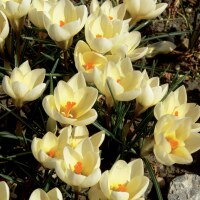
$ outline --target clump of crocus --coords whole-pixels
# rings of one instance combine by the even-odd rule
[[[9,188],[6,182],[5,181],[1,181],[0,184],[0,190],[1,200],[9,200],[10,194]]]
[[[3,49],[5,42],[5,40],[9,33],[9,24],[6,16],[1,10],[0,13],[0,53],[3,53],[4,50]]]
[[[179,164],[188,164],[192,162],[193,160],[191,154],[195,152],[200,149],[200,134],[197,132],[192,132],[191,128],[192,124],[192,119],[188,117],[187,117],[180,119],[175,116],[171,115],[165,115],[159,119],[155,127],[154,134],[154,138],[155,142],[154,147],[154,153],[157,160],[161,163],[165,165],[172,165],[176,163]]]
[[[140,199],[144,199],[144,194],[147,188],[149,183],[149,179],[145,176],[144,175],[144,170],[143,163],[141,159],[137,159],[127,163],[125,161],[121,160],[116,161],[110,170],[106,170],[102,175],[100,180],[99,183],[90,189],[88,195],[90,200],[97,200],[102,199],[100,200],[114,199],[121,200]]]
[[[52,40],[54,40],[58,47],[65,51],[66,50],[71,46],[73,39],[74,35],[75,35],[82,29],[86,22],[88,13],[87,9],[85,5],[75,6],[74,6],[70,0],[60,0],[53,6],[51,8],[48,12],[44,12],[44,26]]]
[[[98,93],[97,89],[91,87],[87,87],[84,77],[82,73],[77,73],[67,82],[60,80],[54,90],[54,94],[46,96],[43,100],[42,104],[45,111],[51,118],[57,121],[62,124],[69,124],[79,126],[87,125],[95,121],[97,117],[96,111],[92,108],[97,99]]]
[[[161,14],[165,9],[168,5],[167,3],[158,3],[157,5],[157,0],[124,0],[124,2],[126,6],[127,11],[128,11],[132,18],[132,23],[135,23],[143,19],[151,19],[155,18]]]
[[[17,108],[21,108],[24,103],[26,102],[35,100],[40,97],[45,89],[46,85],[47,84],[43,83],[45,76],[45,69],[41,68],[42,69],[37,69],[31,70],[31,69],[27,60],[18,67],[15,67],[11,73],[10,72],[10,77],[5,75],[2,82],[2,86],[5,93],[11,97],[12,97],[14,103]]]
[[[63,200],[63,198],[62,194],[58,188],[54,188],[48,192],[47,193],[43,190],[39,188],[37,189],[32,192],[30,197],[29,200]]]

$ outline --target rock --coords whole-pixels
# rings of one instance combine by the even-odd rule
[[[184,174],[186,175],[179,176],[173,179],[170,184],[170,187],[168,195],[168,200],[199,200],[200,198],[200,176],[193,174]]]

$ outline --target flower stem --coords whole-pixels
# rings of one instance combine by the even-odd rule
[[[62,53],[64,53],[64,65],[67,71],[68,69],[68,54],[66,50]]]

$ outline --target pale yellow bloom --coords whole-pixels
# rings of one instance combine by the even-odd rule
[[[132,64],[130,59],[128,58],[124,58],[116,63],[114,62],[108,62],[103,72],[97,69],[95,69],[95,71],[94,82],[96,86],[100,91],[102,93],[106,96],[106,101],[107,105],[112,106],[113,106],[114,102],[113,103],[112,93],[114,98],[117,101],[130,101],[134,99],[138,96],[139,96],[141,92],[141,88],[140,87],[143,77],[143,73],[137,70],[133,70]]]
[[[89,199],[92,200],[99,200],[97,199],[105,200],[109,199],[109,200],[113,199],[116,200],[138,200],[138,199],[142,200],[149,183],[149,179],[145,176],[144,175],[144,170],[143,163],[141,159],[137,159],[127,163],[125,161],[121,160],[116,161],[110,170],[106,170],[102,175],[100,180],[98,184],[91,188],[88,194]]]
[[[121,20],[111,20],[105,15],[96,16],[95,14],[91,14],[88,18],[86,23],[85,26],[85,36],[86,40],[90,47],[90,48],[99,53],[104,53],[102,54],[109,52],[117,41],[119,41],[121,37],[123,37],[125,32],[128,32],[128,27],[129,29],[128,23]]]
[[[24,24],[24,19],[28,12],[30,7],[31,1],[32,0],[0,0],[0,10],[2,10],[6,15],[9,20],[12,27],[16,32],[20,31]]]
[[[3,52],[3,48],[5,43],[5,40],[9,33],[9,24],[6,16],[1,10],[0,12],[0,53]]]
[[[74,54],[75,65],[78,71],[83,73],[84,76],[87,82],[93,82],[94,76],[94,68],[96,67],[100,69],[103,69],[107,62],[108,62],[106,57],[99,53],[92,51],[90,48],[84,41],[80,40],[79,40],[76,45],[75,49]]]
[[[42,104],[45,111],[51,118],[57,121],[62,124],[69,124],[79,126],[87,125],[94,122],[97,117],[97,113],[92,107],[97,99],[98,93],[97,89],[91,87],[87,87],[84,77],[82,73],[77,73],[67,82],[60,80],[54,90],[54,94],[46,96],[43,100]]]
[[[107,16],[110,20],[118,19],[123,20],[126,11],[125,4],[122,4],[124,3],[118,5],[114,7],[113,6],[112,2],[110,0],[106,0],[100,7],[98,0],[92,0],[90,6],[90,14],[93,13],[97,14],[95,15],[99,15],[103,14]]]
[[[128,57],[133,61],[137,60],[145,56],[148,50],[148,47],[145,47],[137,48],[141,41],[141,33],[137,31],[134,31],[130,32],[124,33],[123,37],[120,38],[113,46],[111,50],[112,55],[113,54],[116,54],[122,57],[128,56],[126,57]]]
[[[31,22],[37,27],[41,28],[45,28],[44,27],[43,19],[44,13],[49,11],[54,4],[54,7],[56,2],[57,4],[57,0],[33,0],[30,7],[28,14],[28,17]]]
[[[155,77],[149,78],[147,73],[145,69],[145,71],[144,78],[141,85],[141,93],[136,99],[136,106],[135,111],[138,115],[140,114],[149,108],[155,105],[162,100],[162,99],[167,92],[168,90],[168,84],[166,84],[160,85],[160,79],[159,77]]]
[[[64,50],[65,50],[72,44],[73,36],[77,34],[83,27],[84,26],[87,19],[88,12],[86,7],[85,5],[75,6],[74,6],[70,0],[60,0],[56,5],[52,7],[49,11],[44,13],[44,25],[50,37],[56,42],[57,46]]]
[[[192,162],[193,160],[191,154],[195,152],[200,149],[200,134],[196,132],[191,132],[191,128],[192,122],[191,118],[186,117],[186,118],[179,119],[175,116],[171,115],[165,115],[159,119],[155,127],[154,134],[155,143],[154,146],[154,153],[156,157],[157,160],[161,163],[165,165],[172,165],[176,163],[179,164],[188,164]]]
[[[150,45],[148,45],[148,50],[146,54],[146,57],[151,58],[157,55],[158,54],[167,54],[173,51],[176,47],[177,46],[173,43],[168,41],[160,41],[162,42],[157,42]]]
[[[197,131],[197,132],[200,131],[200,123],[196,123],[200,116],[200,106],[194,103],[187,103],[187,95],[185,86],[181,86],[178,88],[173,92],[171,92],[163,102],[160,102],[155,106],[154,111],[154,115],[157,120],[161,118],[163,116],[167,114],[170,114],[175,116],[178,118],[190,117],[192,120],[192,130]]]
[[[2,83],[2,85],[4,92],[12,98],[14,102],[15,106],[21,108],[24,103],[24,102],[31,101],[35,100],[40,97],[45,89],[46,85],[47,84],[43,83],[45,76],[45,69],[37,69],[31,70],[31,69],[27,60],[18,67],[15,67],[11,73],[10,76],[4,76]]]
[[[6,182],[5,181],[1,181],[0,184],[0,194],[1,200],[9,200],[10,194],[9,188]]]
[[[134,24],[140,20],[145,19],[151,19],[155,18],[161,14],[165,9],[168,5],[167,3],[158,3],[157,5],[157,0],[124,0],[124,2],[126,6],[127,11],[128,11],[132,18]]]
[[[39,188],[35,190],[34,190],[31,195],[29,199],[30,200],[63,200],[63,198],[62,194],[58,188],[54,188],[48,192],[47,193],[43,190]]]
[[[71,186],[75,188],[74,189],[79,191],[83,188],[87,188],[92,186],[96,184],[99,180],[101,176],[100,163],[100,158],[99,153],[95,152],[91,141],[88,137],[78,144],[76,148],[74,148],[74,149],[69,146],[65,147],[64,152],[64,161],[58,161],[55,170],[56,168],[56,173],[61,180]]]

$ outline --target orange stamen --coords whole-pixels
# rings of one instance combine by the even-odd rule
[[[117,79],[117,83],[120,83],[120,79]]]
[[[74,170],[76,174],[81,174],[83,170],[83,166],[81,162],[79,160],[74,166]]]
[[[170,138],[166,138],[170,144],[172,150],[176,149],[178,146],[179,142],[176,140]]]
[[[66,117],[70,117],[70,113],[74,105],[75,107],[76,103],[74,102],[67,102],[65,108],[65,115]]]
[[[94,68],[94,63],[93,62],[89,62],[88,64],[87,62],[85,66],[86,70],[90,70]]]
[[[113,18],[112,16],[108,16],[108,17],[111,21]]]
[[[64,24],[64,21],[60,20],[60,27],[64,26],[65,22]]]
[[[103,35],[99,34],[96,34],[96,38],[103,38]]]
[[[175,116],[178,116],[179,114],[177,110],[175,113]]]
[[[54,151],[56,150],[51,149],[48,153],[48,154],[52,159],[54,157],[56,152]]]
[[[125,192],[126,190],[126,189],[125,185],[121,184],[118,184],[118,188],[117,191],[121,192]]]

